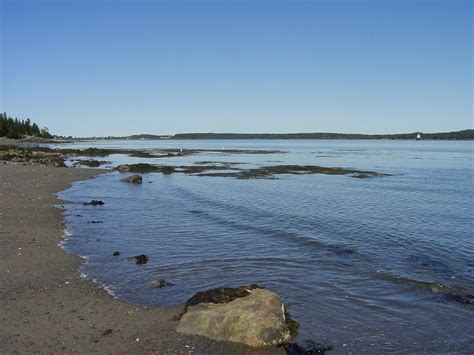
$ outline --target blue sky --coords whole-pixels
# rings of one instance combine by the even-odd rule
[[[473,128],[472,55],[473,10],[471,1],[444,0],[302,1],[240,0],[191,1],[33,0],[1,0],[1,85],[0,110],[21,118],[29,117],[57,134],[81,136],[92,135],[124,135],[138,133],[219,132],[309,132],[388,133],[420,131],[429,132]]]

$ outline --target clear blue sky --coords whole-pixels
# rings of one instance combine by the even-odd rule
[[[81,136],[90,135],[123,135],[137,133],[220,132],[307,132],[388,133],[422,131],[443,131],[473,128],[473,105],[472,38],[473,10],[471,1],[446,0],[300,1],[296,0],[212,1],[156,1],[68,0],[58,1],[28,0],[1,0],[1,83],[0,110],[21,118],[29,117],[57,134]]]

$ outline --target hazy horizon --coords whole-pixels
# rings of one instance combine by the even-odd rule
[[[323,132],[369,134],[389,134],[419,132],[449,132],[473,128],[472,53],[472,2],[459,0],[407,1],[262,1],[152,1],[0,0],[1,42],[0,110],[14,117],[32,119],[55,134],[69,136],[124,136],[138,134],[172,135],[178,133],[302,133]]]

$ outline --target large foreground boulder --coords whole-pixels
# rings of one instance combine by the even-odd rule
[[[198,293],[187,302],[178,324],[177,331],[182,333],[194,335],[201,335],[215,340],[237,342],[246,344],[255,347],[270,345],[277,345],[287,341],[295,335],[297,325],[289,317],[279,296],[271,291],[253,285],[248,287],[244,286],[237,288],[222,288]]]

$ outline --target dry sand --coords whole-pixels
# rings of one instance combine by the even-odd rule
[[[94,283],[82,279],[76,269],[81,258],[65,253],[57,244],[63,239],[64,223],[59,209],[53,206],[61,203],[54,194],[66,188],[74,181],[92,178],[103,170],[59,168],[0,161],[0,353],[115,353],[214,353],[285,353],[281,348],[273,348],[257,350],[236,344],[210,341],[204,337],[179,335],[175,330],[176,324],[170,320],[181,309],[171,308],[149,308],[131,305],[111,298],[106,291]]]

